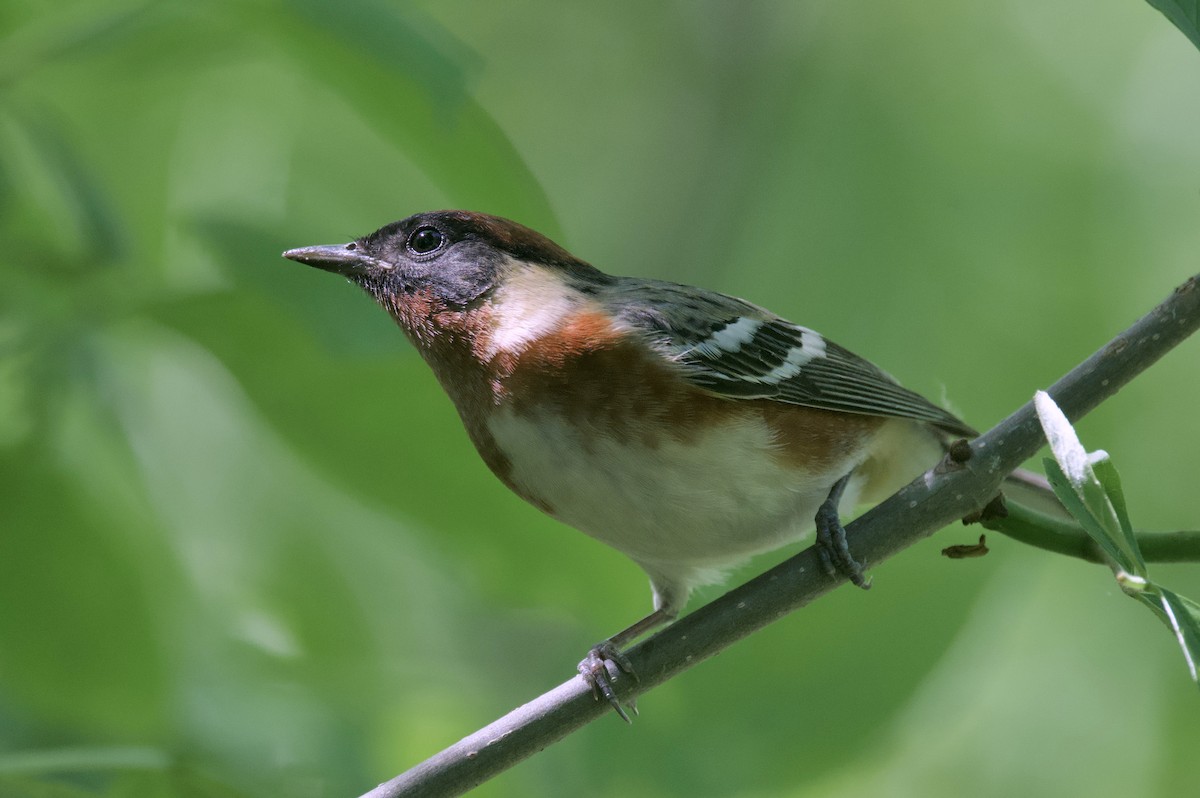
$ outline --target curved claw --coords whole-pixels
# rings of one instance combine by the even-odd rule
[[[621,718],[628,723],[632,722],[614,691],[612,685],[613,680],[607,664],[610,661],[617,666],[618,671],[626,673],[636,680],[637,676],[628,658],[610,641],[605,641],[593,647],[578,665],[578,671],[582,677],[591,687],[596,700],[605,699]],[[636,702],[631,701],[628,707],[637,715]]]
[[[871,581],[865,577],[863,564],[854,559],[850,551],[844,527],[841,523],[838,508],[842,492],[849,478],[848,474],[835,484],[828,497],[818,510],[815,520],[816,524],[816,541],[823,568],[828,575],[835,577],[840,574],[862,589],[870,589]]]

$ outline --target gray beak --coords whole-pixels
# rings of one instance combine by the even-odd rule
[[[317,268],[349,277],[356,276],[366,276],[387,266],[360,251],[356,243],[352,242],[347,244],[337,245],[324,245],[293,249],[283,252],[283,257]]]

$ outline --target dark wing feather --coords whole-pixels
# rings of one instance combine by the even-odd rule
[[[954,435],[974,436],[978,433],[952,414],[902,386],[871,363],[805,327],[792,324],[759,307],[719,293],[669,283],[623,278],[609,289],[621,320],[644,334],[663,356],[680,366],[685,377],[697,386],[727,397],[741,399],[761,398],[821,409],[926,421]]]

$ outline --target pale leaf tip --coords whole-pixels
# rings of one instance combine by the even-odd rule
[[[1089,462],[1087,453],[1069,421],[1047,392],[1038,390],[1034,398],[1035,408],[1048,442],[1053,453],[1070,482],[1075,485],[1081,484],[1088,478]]]

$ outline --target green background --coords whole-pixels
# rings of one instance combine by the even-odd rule
[[[7,0],[0,10],[0,796],[351,796],[375,785],[570,676],[584,649],[649,609],[647,580],[628,560],[524,506],[486,472],[429,372],[386,316],[346,282],[279,258],[284,247],[346,241],[416,211],[459,206],[518,218],[608,271],[701,284],[754,300],[871,358],[906,383],[986,429],[1197,272],[1200,237],[1200,55],[1161,15],[1135,0],[1011,0],[1007,2],[498,3],[270,0],[90,3]],[[481,796],[1181,795],[1195,789],[1200,700],[1170,636],[1101,569],[994,538],[988,558],[949,562],[937,551],[977,535],[956,527],[875,569],[871,593],[843,589],[642,698],[634,726],[607,717],[481,788]],[[1190,341],[1078,426],[1086,446],[1109,450],[1121,470],[1135,524],[1160,530],[1197,524],[1199,344]],[[1154,576],[1184,594],[1200,594],[1196,567],[1155,567]],[[778,560],[782,553],[749,564],[735,582]]]

